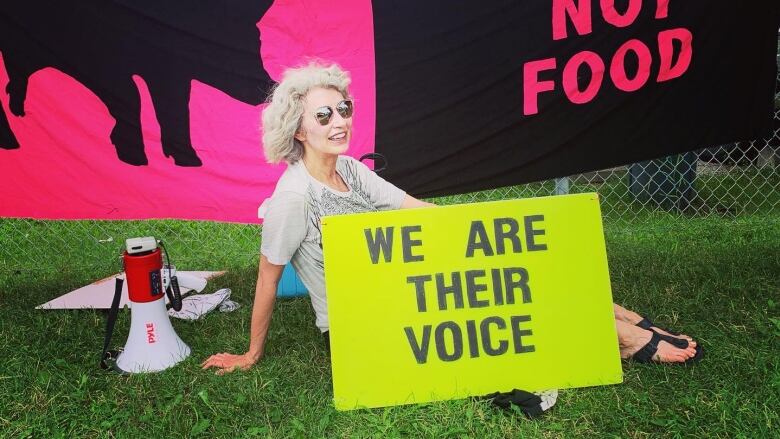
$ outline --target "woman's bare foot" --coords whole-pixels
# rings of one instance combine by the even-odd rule
[[[625,359],[630,358],[642,348],[649,343],[652,337],[652,332],[619,320],[616,323],[618,334],[619,346],[621,357]],[[662,340],[658,342],[658,347],[652,358],[653,361],[661,363],[671,363],[684,362],[696,355],[696,350],[691,343],[686,349],[680,349]]]
[[[613,303],[613,308],[616,320],[624,322],[632,325],[636,325],[643,320],[643,317],[637,313],[629,310],[619,305]],[[651,326],[652,330],[660,334],[687,340],[689,344],[689,347],[696,347],[697,343],[690,336],[683,334],[679,334],[675,335],[655,326]]]

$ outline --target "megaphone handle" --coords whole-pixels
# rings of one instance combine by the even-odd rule
[[[182,307],[182,301],[180,289],[176,275],[171,275],[170,267],[172,266],[169,254],[162,240],[159,241],[159,242],[165,252],[165,257],[168,265],[169,280],[169,284],[167,289],[166,287],[166,294],[172,307],[176,311],[180,311]]]
[[[121,300],[121,294],[122,292],[124,279],[117,276],[115,286],[115,293],[109,313],[106,328],[103,350],[101,356],[101,365],[104,369],[109,367],[106,362],[108,349],[112,338],[114,328],[118,313],[119,304]]]
[[[182,309],[182,299],[177,277],[172,275],[170,278],[170,284],[166,291],[168,298],[173,309],[178,312]]]

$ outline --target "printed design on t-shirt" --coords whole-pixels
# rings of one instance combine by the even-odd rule
[[[346,183],[349,186],[371,205],[369,196],[365,189],[366,186],[360,177],[356,167],[357,163],[350,160],[343,160],[341,163],[340,172]]]
[[[340,196],[331,192],[328,188],[323,188],[320,195],[320,213],[321,217],[335,215],[366,212],[371,211],[376,211],[377,209],[363,197],[358,194],[354,187],[348,196]],[[322,248],[321,233],[319,226],[316,233],[318,233],[317,240]]]
[[[353,213],[358,213],[370,211],[377,211],[364,197],[360,196],[354,188],[348,196],[340,196],[331,192],[324,187],[321,193],[321,210],[322,216],[337,215]]]
[[[364,188],[359,175],[350,161],[339,162],[339,172],[347,185],[352,190],[347,196],[340,196],[323,186],[310,183],[305,196],[305,201],[307,208],[307,213],[311,234],[307,232],[307,240],[313,240],[321,246],[321,219],[325,216],[373,211],[377,210],[371,202]],[[321,191],[317,192],[317,186],[321,186]]]

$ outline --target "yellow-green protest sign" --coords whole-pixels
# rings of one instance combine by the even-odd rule
[[[346,409],[416,403],[478,395],[517,388],[529,391],[620,383],[622,376],[599,203],[596,193],[323,217],[323,244],[330,328],[335,408]]]

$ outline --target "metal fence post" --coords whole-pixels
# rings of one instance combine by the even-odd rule
[[[555,179],[555,195],[564,195],[569,193],[570,187],[570,181],[568,177],[563,177]]]

